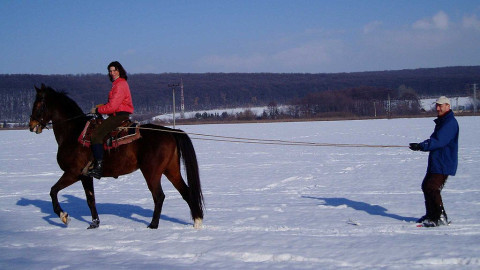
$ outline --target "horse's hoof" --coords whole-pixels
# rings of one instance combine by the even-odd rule
[[[99,219],[94,219],[90,225],[87,229],[94,229],[98,228],[100,223]]]
[[[203,227],[202,222],[203,224],[203,220],[201,218],[198,218],[194,219],[194,228],[197,229],[201,229]]]
[[[61,220],[64,224],[68,226],[69,222],[70,222],[70,219],[68,213],[65,212],[61,212],[60,215]]]
[[[151,224],[147,227],[150,229],[158,229],[158,225],[156,225],[156,226]]]

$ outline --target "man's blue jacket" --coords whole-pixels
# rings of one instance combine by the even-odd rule
[[[453,111],[451,110],[443,116],[433,120],[436,124],[434,131],[430,138],[420,143],[420,147],[422,151],[429,151],[429,153],[427,172],[432,173],[448,175],[455,175],[458,164],[458,148],[459,128],[457,120],[455,119]]]

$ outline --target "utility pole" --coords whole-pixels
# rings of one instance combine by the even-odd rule
[[[179,86],[178,82],[177,84],[168,84],[168,87],[172,88],[173,105],[173,127],[175,130],[175,87],[178,87]]]
[[[476,89],[476,85],[478,84],[474,83],[473,86],[473,99],[474,111],[474,115],[476,115],[477,109],[477,104]]]
[[[181,86],[181,117],[183,120],[185,116],[184,115],[184,98],[183,83],[183,79],[181,79],[180,88]]]
[[[387,105],[388,111],[387,116],[389,120],[391,116],[391,105],[390,94],[388,94],[388,101]]]

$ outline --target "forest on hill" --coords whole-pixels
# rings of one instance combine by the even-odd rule
[[[344,73],[321,73],[317,74],[303,73],[173,73],[151,74],[128,74],[128,80],[132,93],[136,115],[145,116],[156,115],[172,111],[172,88],[168,85],[183,83],[184,89],[185,111],[199,111],[208,109],[264,106],[291,105],[290,115],[294,117],[310,117],[321,115],[355,115],[372,114],[372,110],[379,114],[394,113],[418,113],[418,97],[445,95],[472,96],[472,83],[480,82],[480,66],[460,66],[458,67],[428,68],[403,70]],[[24,122],[28,121],[35,94],[34,86],[39,86],[43,83],[57,90],[64,91],[79,104],[84,111],[88,111],[93,105],[106,102],[111,84],[106,74],[47,75],[25,74],[0,74],[0,121],[15,122]],[[180,87],[176,86],[175,92],[177,112],[180,107]]]

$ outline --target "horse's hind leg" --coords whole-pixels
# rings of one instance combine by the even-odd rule
[[[181,195],[182,197],[187,203],[190,209],[191,215],[194,222],[194,227],[197,229],[201,228],[202,224],[203,217],[202,212],[198,205],[194,204],[190,198],[190,192],[189,188],[182,177],[179,166],[174,166],[173,168],[169,168],[165,173],[166,176],[169,180],[174,186]]]
[[[151,222],[147,228],[153,229],[157,229],[159,225],[159,222],[164,201],[165,197],[161,184],[161,174],[157,174],[149,172],[141,169],[142,173],[144,176],[147,183],[148,187],[151,192],[154,202],[154,211]]]
[[[84,189],[88,205],[91,213],[92,218],[92,222],[88,228],[86,229],[91,229],[98,228],[100,223],[99,217],[97,212],[95,198],[93,181],[92,177],[82,176],[80,177]]]

